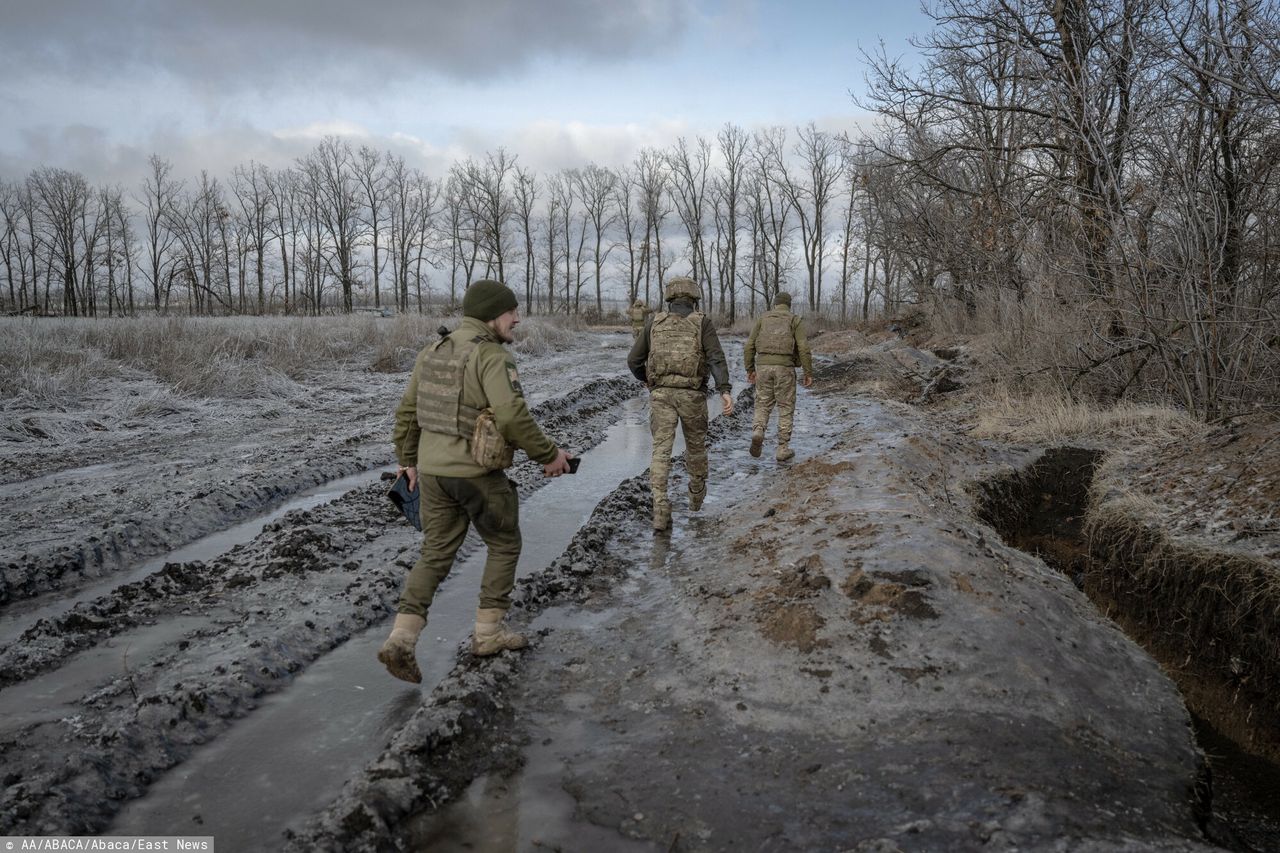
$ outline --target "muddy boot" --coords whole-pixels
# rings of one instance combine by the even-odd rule
[[[705,482],[695,481],[691,481],[689,487],[689,509],[694,512],[699,511],[706,496],[706,487]]]
[[[471,652],[477,656],[489,656],[505,650],[515,650],[525,648],[528,644],[527,639],[522,635],[509,631],[502,621],[506,611],[498,608],[479,608],[477,614]]]
[[[749,450],[751,456],[757,458],[761,456],[764,434],[762,430],[758,430],[753,432]]]
[[[662,505],[655,505],[653,509],[653,529],[656,531],[665,531],[671,527],[672,521],[671,511],[669,505],[664,504]]]
[[[421,683],[422,676],[415,657],[415,647],[419,636],[426,624],[426,619],[421,616],[413,614],[397,613],[391,633],[378,652],[377,658],[395,678],[412,683]]]
[[[795,452],[789,447],[789,443],[785,441],[780,441],[777,447],[775,457],[777,461],[786,461],[794,458]]]

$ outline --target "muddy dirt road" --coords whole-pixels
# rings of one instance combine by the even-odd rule
[[[965,484],[1027,462],[1034,453],[964,439],[923,409],[864,394],[865,365],[856,359],[825,360],[813,390],[801,393],[793,463],[747,456],[752,390],[739,391],[739,413],[713,422],[710,493],[701,513],[687,513],[680,467],[672,484],[677,523],[667,536],[649,530],[647,403],[622,366],[630,336],[599,334],[574,351],[522,364],[522,375],[544,428],[585,457],[580,475],[546,483],[531,463],[516,465],[526,543],[512,618],[534,634],[532,649],[480,662],[465,651],[480,564],[472,541],[441,592],[419,650],[422,690],[390,680],[373,659],[418,537],[394,516],[375,474],[389,459],[387,416],[405,376],[344,378],[325,426],[276,413],[273,437],[248,412],[238,425],[198,427],[172,447],[116,456],[109,441],[60,472],[34,474],[30,447],[7,468],[0,499],[17,514],[5,536],[6,602],[0,612],[0,827],[7,833],[213,834],[223,849],[733,850],[1212,849],[1201,829],[1208,808],[1201,761],[1180,696],[1155,663],[1101,616],[1066,577],[1007,545],[976,519]],[[66,484],[95,512],[75,524],[57,517]],[[240,525],[235,536],[207,542],[202,556],[167,559],[168,551]],[[172,468],[181,485],[130,487],[133,482]],[[179,461],[199,447],[205,464],[184,469]],[[52,544],[28,531],[45,515]],[[742,389],[739,344],[727,347]]]

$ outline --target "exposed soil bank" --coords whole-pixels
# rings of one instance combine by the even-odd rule
[[[1280,849],[1280,684],[1280,601],[1270,567],[1255,557],[1186,547],[1114,506],[1095,504],[1094,472],[1104,453],[1092,449],[1055,447],[1027,467],[976,484],[978,516],[998,530],[1005,541],[1042,558],[1085,591],[1093,602],[1156,658],[1175,681],[1195,716],[1197,737],[1207,754],[1206,784],[1212,793],[1212,818],[1205,826],[1212,840],[1238,850]]]

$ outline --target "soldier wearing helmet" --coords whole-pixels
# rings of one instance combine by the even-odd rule
[[[790,447],[796,403],[796,385],[795,366],[803,369],[803,383],[806,388],[812,385],[813,368],[811,355],[801,318],[791,313],[791,295],[781,290],[775,297],[774,306],[755,322],[743,352],[748,381],[756,385],[755,407],[752,437],[749,452],[754,457],[760,457],[771,412],[776,402],[778,410],[778,441],[775,457],[778,461],[788,461],[796,455]]]
[[[710,319],[697,309],[701,293],[696,282],[686,276],[669,279],[664,290],[666,310],[649,316],[628,357],[628,365],[635,376],[651,388],[651,430],[653,445],[650,474],[653,497],[653,528],[661,532],[671,526],[671,506],[667,490],[676,427],[681,426],[686,442],[686,467],[689,478],[689,510],[699,511],[706,494],[707,463],[706,436],[708,419],[705,395],[709,376],[721,395],[724,415],[734,412],[730,383],[725,355]]]
[[[652,313],[645,303],[643,299],[637,298],[632,306],[628,309],[627,314],[631,322],[633,334],[633,340],[639,337],[644,330],[646,318]]]

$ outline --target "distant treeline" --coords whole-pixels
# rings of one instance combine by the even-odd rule
[[[498,276],[522,292],[529,313],[602,313],[607,295],[654,302],[668,273],[691,274],[704,288],[704,307],[732,322],[737,311],[759,312],[784,287],[804,306],[842,320],[912,315],[958,331],[1001,334],[999,351],[1019,377],[1044,376],[1071,393],[1171,396],[1202,418],[1275,407],[1280,395],[1279,240],[1280,192],[1280,7],[1264,0],[940,0],[915,68],[882,56],[869,57],[867,107],[880,116],[876,132],[855,140],[810,127],[753,131],[727,124],[714,138],[683,139],[667,150],[645,150],[621,170],[593,165],[536,175],[504,149],[453,165],[446,176],[427,176],[397,156],[329,137],[286,169],[249,162],[225,177],[178,178],[158,154],[139,188],[92,187],[79,174],[48,166],[0,187],[0,243],[8,284],[1,296],[6,311],[87,315],[167,311],[207,314],[349,311],[359,303],[419,312],[429,302],[456,304],[468,280]]]
[[[529,311],[541,313],[602,313],[608,297],[658,301],[661,281],[674,271],[694,276],[704,288],[704,306],[731,321],[738,310],[758,311],[784,286],[815,309],[869,315],[873,305],[896,306],[908,297],[903,275],[855,280],[866,247],[856,209],[872,200],[857,190],[855,148],[848,140],[810,126],[798,129],[793,140],[781,127],[755,133],[727,125],[714,139],[681,140],[669,150],[643,150],[629,166],[616,170],[593,164],[541,176],[527,170],[506,149],[454,164],[443,178],[430,177],[395,155],[330,136],[286,169],[251,163],[236,167],[225,181],[203,172],[195,179],[179,179],[161,155],[150,157],[148,178],[137,188],[93,187],[77,172],[41,167],[21,181],[0,184],[0,245],[7,275],[6,310],[71,315],[131,314],[145,310],[208,314],[349,311],[358,304],[420,312],[429,303],[457,303],[468,280],[497,277],[523,292]]]

